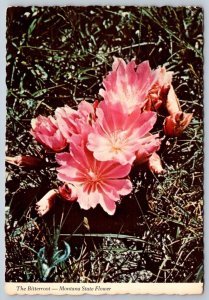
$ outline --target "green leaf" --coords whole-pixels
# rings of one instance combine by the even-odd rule
[[[36,26],[36,24],[38,20],[39,19],[34,19],[30,25],[28,29],[28,36],[30,37]]]
[[[60,256],[57,255],[62,251],[58,251],[54,256],[54,260],[53,264],[54,266],[61,263],[62,262],[64,262],[69,256],[71,251],[70,246],[67,242],[64,241],[65,247],[64,254]]]
[[[200,265],[199,269],[196,275],[196,282],[202,282],[204,274],[204,269],[203,265]]]
[[[33,97],[36,98],[41,96],[47,93],[48,89],[43,89],[39,90],[32,94]]]

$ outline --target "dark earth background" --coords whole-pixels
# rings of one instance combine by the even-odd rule
[[[58,7],[12,7],[7,10],[7,111],[6,156],[15,156],[19,154],[36,156],[43,159],[44,163],[43,167],[38,169],[26,169],[6,164],[6,221],[5,225],[6,239],[6,281],[19,282],[38,282],[42,281],[63,282],[198,282],[203,280],[203,77],[203,13],[200,7],[119,7],[115,6],[69,7]],[[180,138],[164,138],[159,153],[166,173],[162,175],[154,175],[144,167],[135,167],[130,175],[135,187],[132,194],[121,201],[114,216],[108,216],[100,207],[86,211],[80,209],[78,203],[69,203],[58,197],[54,207],[43,219],[37,216],[34,208],[36,203],[47,191],[60,185],[56,177],[56,164],[53,153],[46,153],[42,146],[37,144],[29,133],[31,119],[41,114],[47,116],[53,113],[56,108],[67,104],[74,108],[83,98],[91,102],[99,97],[98,92],[102,85],[102,78],[110,71],[114,56],[121,57],[127,62],[135,57],[137,64],[148,59],[152,69],[164,64],[168,70],[174,71],[173,84],[183,111],[193,113],[192,122]],[[163,118],[159,115],[159,120],[154,129],[163,137],[162,126]]]

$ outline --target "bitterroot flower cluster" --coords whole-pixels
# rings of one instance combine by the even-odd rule
[[[156,152],[160,149],[161,141],[159,133],[151,133],[158,117],[159,109],[167,110],[163,129],[165,134],[171,136],[179,136],[190,123],[192,115],[181,111],[179,102],[172,85],[172,72],[168,72],[163,66],[151,71],[148,60],[137,65],[134,60],[127,63],[121,58],[114,58],[112,69],[103,80],[103,88],[98,91],[103,100],[96,100],[92,103],[82,100],[76,110],[66,105],[55,110],[54,116],[45,117],[40,115],[32,121],[32,128],[31,133],[38,142],[55,153],[56,160],[59,165],[57,169],[57,177],[64,184],[57,190],[48,194],[52,199],[57,192],[65,199],[69,201],[77,201],[82,209],[94,208],[99,204],[110,215],[114,215],[116,208],[116,203],[120,201],[121,197],[129,194],[132,190],[132,184],[128,176],[134,164],[146,164],[151,171],[159,174],[164,172],[159,156]],[[37,205],[38,213],[43,216],[50,208],[52,201],[48,201],[46,195],[43,202],[42,198]],[[48,205],[43,205],[45,200]]]

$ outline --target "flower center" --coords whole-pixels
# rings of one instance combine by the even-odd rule
[[[110,142],[112,151],[116,153],[120,152],[125,144],[126,139],[125,134],[125,132],[121,131],[118,131],[111,133],[109,140]]]
[[[95,182],[94,183],[99,181],[98,175],[91,170],[88,172],[89,177],[89,181],[91,182]]]

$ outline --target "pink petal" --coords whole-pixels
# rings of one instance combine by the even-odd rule
[[[94,151],[95,149],[96,148],[100,153],[100,151],[103,152],[108,150],[109,148],[109,143],[107,139],[99,134],[94,133],[90,133],[88,136],[88,140],[87,147],[89,150]]]
[[[85,180],[85,167],[80,164],[74,160],[71,154],[67,153],[61,153],[56,155],[56,159],[57,161],[61,166],[57,168],[58,174],[60,180],[68,182],[73,181],[77,181],[81,182]]]
[[[133,130],[134,128],[138,130],[138,135],[142,137],[152,129],[157,119],[157,116],[155,112],[146,112],[146,111],[140,114],[138,112],[138,118],[135,113],[135,112],[131,115],[130,120],[131,123],[131,119],[135,120],[131,125],[127,126],[129,129],[129,130]],[[137,126],[136,124],[135,121],[136,123],[137,121]]]
[[[77,168],[72,167],[71,165],[66,165],[68,166],[62,166],[57,168],[57,170],[60,174],[64,174],[66,175],[68,179],[67,181],[71,181],[75,180],[79,181],[82,180],[83,182],[85,174],[85,173],[80,170]]]
[[[62,135],[60,131],[58,130],[57,130],[54,135],[52,141],[51,139],[52,149],[55,151],[60,151],[64,149],[66,147],[67,143],[65,139]]]
[[[103,174],[104,178],[113,178],[111,179],[117,178],[121,178],[126,176],[130,173],[131,167],[131,165],[129,164],[125,165],[121,165],[117,163],[109,162],[105,162],[104,165]]]
[[[61,165],[66,165],[71,163],[72,159],[72,157],[70,153],[68,152],[64,152],[62,153],[57,153],[55,157],[57,162]]]
[[[128,79],[128,84],[131,86],[135,85],[136,83],[137,85],[137,75],[135,71],[135,69],[136,65],[134,61],[132,61],[128,63],[126,69],[127,74],[129,74]]]
[[[111,127],[111,131],[121,129],[123,128],[123,124],[124,116],[127,116],[127,113],[124,113],[122,104],[120,102],[112,103],[111,106],[107,103],[103,101],[101,101],[98,108],[97,109],[96,113],[98,118],[96,123],[100,123],[99,124],[103,130],[108,132]]]
[[[128,195],[132,190],[132,184],[130,180],[126,179],[116,179],[112,180],[105,180],[104,185],[106,191],[111,191],[111,189],[114,189],[117,193],[119,195]]]
[[[89,163],[87,159],[86,158],[86,154],[83,149],[79,146],[77,146],[73,143],[71,143],[71,152],[74,159],[82,168],[82,169],[85,168],[89,168]]]
[[[161,67],[157,69],[158,73],[158,80],[159,84],[161,87],[166,86],[167,86],[171,85],[173,73],[172,71],[166,71],[166,68],[165,67]]]
[[[126,67],[126,63],[125,62],[122,58],[114,57],[114,61],[112,67],[113,71],[117,71],[118,69],[119,68],[120,68],[124,71]]]
[[[80,102],[78,106],[78,110],[81,115],[85,116],[89,116],[89,114],[93,114],[94,112],[94,110],[92,104],[88,103],[88,102],[84,100]]]
[[[138,164],[142,164],[146,162],[147,160],[148,162],[148,160],[151,155],[152,154],[148,152],[144,147],[140,147],[136,154],[136,163]]]
[[[96,192],[89,193],[89,194],[84,192],[82,188],[79,188],[78,191],[78,200],[77,200],[81,208],[86,210],[92,207],[93,208],[95,208],[101,199],[102,199],[102,195],[96,191]]]
[[[104,194],[101,196],[103,196],[100,200],[100,202],[99,202],[102,207],[106,213],[107,212],[109,215],[113,215],[114,214],[116,209],[116,205],[114,201],[112,201],[109,197]]]
[[[63,135],[67,140],[69,142],[70,142],[70,138],[72,134],[73,133],[77,133],[77,120],[79,117],[78,112],[69,107],[70,106],[65,105],[64,107],[57,108],[55,111],[55,115],[57,120],[58,126]]]

